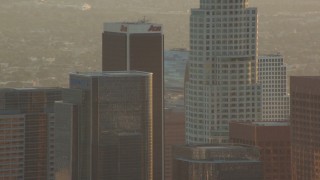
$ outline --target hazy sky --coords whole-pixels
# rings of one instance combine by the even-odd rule
[[[44,76],[49,77],[44,82],[60,83],[60,79],[67,79],[68,72],[78,70],[89,70],[100,69],[101,55],[101,36],[103,23],[113,21],[136,21],[145,17],[153,22],[164,24],[165,48],[189,48],[189,16],[190,8],[198,8],[199,0],[129,0],[13,0],[1,0],[0,7],[0,64],[1,81],[11,81],[17,79],[17,75],[13,77],[9,73],[14,73],[20,66],[20,79],[36,78]],[[320,51],[318,51],[320,39],[319,31],[320,27],[320,0],[249,0],[249,5],[258,7],[259,15],[259,54],[281,52],[285,57],[285,61],[290,65],[288,73],[296,75],[320,75],[319,70]],[[62,71],[57,76],[56,69]]]

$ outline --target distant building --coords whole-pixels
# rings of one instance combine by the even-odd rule
[[[53,168],[54,170],[54,134],[54,113],[53,107],[56,100],[61,100],[61,88],[24,88],[22,89],[0,89],[0,171],[0,179],[13,179],[36,180],[42,180],[46,179],[50,180],[54,179]]]
[[[164,180],[172,180],[172,162],[173,154],[172,150],[174,145],[181,144],[185,144],[185,122],[184,99],[184,77],[186,65],[189,56],[189,52],[184,49],[172,49],[165,52],[164,64],[165,94],[165,106],[164,131]]]
[[[255,121],[261,119],[261,86],[257,83],[258,79],[258,45],[257,41],[258,37],[258,12],[256,7],[249,7],[248,0],[229,0],[221,0],[211,1],[200,0],[200,8],[191,10],[190,23],[190,57],[187,65],[185,89],[186,129],[186,142],[189,144],[211,144],[228,141],[229,127],[229,121]]]
[[[288,94],[287,81],[287,69],[286,65],[283,61],[283,55],[268,55],[264,56],[259,56],[258,63],[259,69],[258,73],[259,81],[262,87],[262,121],[279,121],[283,120],[286,121],[289,119],[290,111],[290,98]]]
[[[291,160],[290,127],[288,122],[258,122],[250,123],[230,122],[230,128],[229,137],[231,142],[235,143],[248,145],[256,147],[260,152],[260,159],[263,164],[263,180],[291,180]]]
[[[176,180],[244,180],[261,180],[262,178],[261,162],[259,160],[259,153],[257,149],[253,147],[240,146],[234,145],[223,145],[198,146],[174,146],[173,173],[173,179]]]
[[[290,90],[291,102],[290,117],[291,127],[292,149],[292,172],[293,180],[316,180],[320,179],[320,108],[320,77],[300,77],[294,76],[290,78]]]
[[[126,23],[104,23],[104,31],[102,37],[102,71],[117,71],[134,70],[154,73],[153,74],[153,118],[154,122],[153,126],[154,138],[153,142],[154,156],[153,160],[154,164],[154,176],[155,180],[162,180],[163,176],[163,155],[164,151],[163,118],[164,99],[163,94],[163,84],[164,80],[163,73],[163,50],[164,42],[162,25],[158,24],[149,23],[141,21],[142,22]]]
[[[181,91],[183,92],[184,86],[184,79],[186,67],[187,62],[189,58],[189,51],[185,49],[171,49],[164,52],[164,78],[165,90],[168,91],[172,90]]]
[[[165,176],[165,180],[173,180],[172,177],[172,162],[173,154],[172,149],[173,151],[173,146],[179,144],[185,144],[185,120],[184,109],[174,108],[170,109],[165,109],[165,134],[165,141],[164,148],[165,146],[164,154],[165,154],[164,158],[165,166],[164,164],[165,169],[164,170]]]
[[[63,95],[63,101],[55,103],[55,111],[57,115],[56,122],[56,164],[55,173],[59,180],[72,180],[85,179],[98,180],[111,179],[134,180],[153,180],[153,165],[152,161],[153,153],[153,136],[152,127],[153,123],[152,108],[152,73],[133,71],[125,71],[121,72],[108,72],[74,73],[70,74],[70,89],[66,89]]]

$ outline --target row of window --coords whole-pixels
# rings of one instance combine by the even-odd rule
[[[243,39],[222,39],[218,38],[213,40],[208,40],[210,39],[210,35],[206,35],[206,41],[195,39],[191,39],[190,42],[191,46],[194,46],[198,45],[202,46],[204,45],[208,45],[213,44],[211,45],[218,44],[228,44],[232,46],[232,45],[236,45],[240,44],[246,45],[249,50],[249,45],[250,43],[255,46],[256,43],[255,39],[251,39],[251,41],[248,39],[247,38],[245,39],[241,38]],[[216,35],[212,35],[213,39],[215,36]],[[226,36],[228,35],[224,35],[222,37]],[[234,35],[230,35],[228,36],[232,36]],[[254,46],[253,48],[255,48]],[[276,67],[278,67],[277,65]]]
[[[215,120],[214,119],[236,120],[241,120],[255,118],[256,116],[255,112],[250,111],[250,108],[249,110],[244,112],[232,114],[226,113],[223,114],[223,113],[213,115],[209,118],[208,115],[204,114],[193,114],[186,116],[193,119],[197,118],[209,119]],[[260,113],[260,109],[257,109],[256,113]],[[249,114],[252,113],[254,114]]]
[[[234,51],[236,50],[230,51],[225,52],[227,51],[220,52],[222,51],[217,52],[213,52],[207,51],[208,52],[200,51],[191,51],[192,56],[193,55],[202,56],[204,55],[209,56],[248,56],[255,55],[256,51],[255,50],[249,51],[245,49],[246,50],[242,50]],[[194,60],[197,61],[203,61],[199,59],[200,60]],[[250,53],[251,51],[251,55]]]
[[[250,48],[249,45],[241,45],[235,46],[234,44],[236,43],[234,43],[230,45],[226,45],[220,46],[222,45],[212,46],[206,46],[204,50],[204,48],[204,46],[192,46],[191,44],[190,49],[194,51],[201,50],[211,51],[209,52],[214,53],[215,50],[221,51],[220,50],[226,51],[231,53],[232,52],[236,53],[238,51],[242,51],[255,50],[255,45],[252,45],[250,50]],[[219,43],[221,42],[216,42]]]
[[[240,34],[242,33],[244,37],[248,36],[248,34],[252,34],[252,38],[255,38],[256,36],[256,28],[232,28],[226,27],[222,28],[220,27],[204,29],[205,28],[200,28],[192,27],[190,30],[190,36],[191,38],[198,37],[193,35],[197,33],[200,34],[199,36],[200,39],[203,39],[203,37],[201,34],[204,34],[202,33],[206,32],[206,34],[211,34],[209,33],[216,34],[221,33],[225,34],[229,33],[229,34],[233,33],[236,34]]]
[[[284,80],[288,77],[286,77],[286,72],[282,73],[284,72],[274,72],[274,74],[267,76],[261,76],[262,74],[263,73],[259,72],[259,76],[260,78],[258,79],[271,80],[282,80],[280,79]],[[265,82],[264,80],[263,82]]]
[[[277,58],[265,58],[261,57],[260,59],[259,57],[259,61],[266,63],[281,63],[282,65],[283,61],[283,58],[282,57],[280,58],[281,57]]]
[[[227,0],[229,1],[225,0],[202,0],[199,2],[204,3],[212,3],[216,4],[217,3],[221,3],[225,4],[228,3],[230,4],[235,3],[239,3],[241,4],[245,2],[246,3],[249,1],[247,0]]]
[[[274,75],[279,75],[277,76],[282,75],[286,75],[286,71],[277,72],[271,71],[268,71],[264,72],[259,72],[260,76],[263,75],[268,75],[266,77]]]

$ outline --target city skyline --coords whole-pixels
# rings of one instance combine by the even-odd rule
[[[131,21],[136,21],[145,17],[151,22],[156,22],[164,25],[164,30],[167,40],[164,45],[167,50],[174,48],[188,48],[189,36],[189,13],[191,8],[196,8],[199,4],[197,0],[187,3],[181,0],[177,3],[170,6],[167,1],[156,2],[156,7],[150,3],[146,3],[139,7],[144,1],[137,0],[137,3],[129,4],[112,1],[93,0],[88,2],[92,8],[86,12],[67,5],[72,5],[81,7],[83,3],[73,0],[67,2],[57,1],[36,1],[25,2],[20,0],[16,1],[4,0],[0,5],[2,14],[0,22],[0,39],[1,43],[0,54],[0,70],[1,78],[0,87],[62,86],[67,88],[69,72],[100,70],[101,48],[101,27],[104,22]],[[288,75],[318,75],[319,71],[316,67],[320,65],[318,61],[320,51],[316,51],[320,36],[317,35],[318,23],[318,11],[320,4],[318,0],[307,0],[303,1],[291,0],[284,0],[280,3],[273,0],[266,1],[262,0],[250,1],[251,6],[259,7],[259,45],[261,54],[267,54],[280,52],[288,66]]]
[[[104,179],[143,180],[200,179],[217,180],[250,179],[254,180],[269,179],[316,180],[319,176],[319,153],[317,147],[319,113],[316,108],[319,102],[319,76],[291,76],[291,82],[287,81],[288,69],[293,68],[285,63],[286,55],[273,50],[273,54],[258,55],[258,8],[249,6],[249,0],[199,0],[199,7],[190,9],[189,49],[178,48],[179,54],[168,58],[165,71],[164,57],[165,27],[160,23],[150,23],[148,18],[144,17],[138,21],[108,22],[103,24],[102,39],[100,30],[100,37],[102,56],[98,71],[84,64],[98,63],[95,59],[90,63],[79,59],[75,55],[67,57],[74,60],[76,66],[69,76],[69,89],[58,79],[56,74],[63,77],[65,69],[61,63],[61,71],[38,68],[32,75],[32,81],[15,81],[19,88],[0,88],[0,174],[0,178],[21,179],[97,180]],[[68,52],[73,43],[56,41],[48,46],[57,49],[56,53],[49,54],[54,56],[61,52]],[[40,87],[39,69],[44,74],[50,74],[49,84],[55,81],[59,82],[58,87],[48,88]],[[28,58],[33,64],[50,65],[57,63],[58,58],[32,57]],[[79,7],[66,6],[89,14],[93,6],[86,2]],[[77,50],[88,57],[98,51],[92,45],[84,44],[89,47],[86,51]],[[12,68],[10,63],[0,63],[0,73]],[[10,73],[23,79],[28,70],[21,68],[22,73]],[[48,5],[47,1],[39,1],[37,7]],[[166,78],[164,72],[176,77]],[[50,44],[54,36],[48,36]],[[0,39],[4,37],[0,28]],[[184,60],[182,52],[188,54]],[[15,48],[8,44],[6,49]],[[60,60],[66,57],[59,55]],[[153,2],[145,1],[146,5]]]

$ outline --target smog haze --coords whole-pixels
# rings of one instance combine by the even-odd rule
[[[101,70],[101,36],[103,23],[118,21],[137,21],[143,19],[153,22],[163,24],[165,37],[165,49],[189,47],[189,17],[191,8],[198,8],[199,4],[198,0],[164,0],[160,1],[152,0],[86,0],[14,0],[2,0],[0,6],[0,71],[1,75],[0,87],[56,86],[67,86],[68,72]],[[320,26],[320,0],[306,0],[302,1],[294,0],[249,0],[250,6],[258,7],[259,15],[259,54],[279,53],[283,54],[288,65],[289,75],[320,75],[319,66],[320,53],[318,49],[320,40],[319,32]]]

